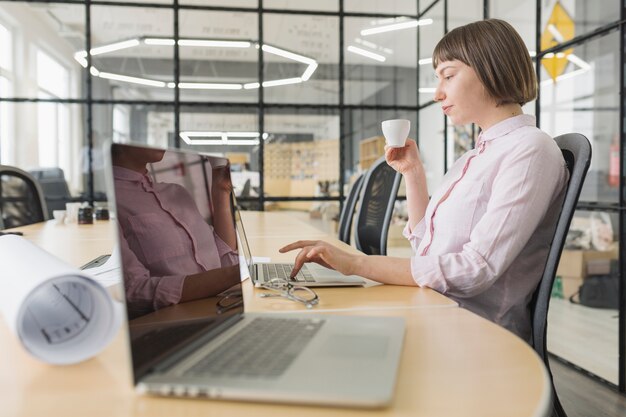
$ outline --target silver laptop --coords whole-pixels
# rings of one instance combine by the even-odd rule
[[[109,194],[114,204],[119,226],[118,241],[121,245],[134,382],[138,391],[152,395],[363,407],[382,407],[392,400],[404,332],[404,320],[400,318],[380,317],[335,316],[318,314],[246,314],[238,261],[240,248],[227,237],[235,234],[235,213],[233,199],[217,199],[212,191],[215,186],[217,170],[227,166],[226,159],[167,149],[161,160],[154,149],[127,145],[113,144],[107,163],[108,176],[114,192]],[[211,278],[210,286],[218,288],[215,292],[189,302],[164,305],[162,289],[170,291],[167,280],[198,275],[197,270],[158,271],[184,264],[185,253],[171,249],[185,244],[181,236],[198,233],[209,229],[217,242],[233,245],[218,267],[199,273]],[[151,160],[146,167],[152,179],[147,181],[127,168],[110,167],[116,161],[129,167],[142,167],[146,159],[141,156],[143,151],[149,152]],[[153,248],[160,256],[169,257],[167,263],[137,247],[136,231],[156,239],[145,243],[144,249]],[[197,213],[205,223],[179,233],[174,226],[191,224],[196,220],[179,216]],[[158,229],[143,228],[142,220],[158,219]],[[181,218],[169,221],[168,214],[160,215],[155,204]],[[167,193],[173,193],[177,198],[171,203]],[[197,209],[186,205],[190,200],[197,204]],[[196,252],[193,258],[202,259],[203,253]]]
[[[296,275],[292,279],[291,274],[294,264],[292,263],[255,263],[247,239],[242,219],[238,209],[235,214],[237,232],[243,254],[243,258],[246,263],[253,283],[257,288],[272,279],[279,278],[310,287],[329,287],[352,286],[364,286],[366,283],[361,277],[353,275],[346,276],[336,271],[314,263],[305,264]]]

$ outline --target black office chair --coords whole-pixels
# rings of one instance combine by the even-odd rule
[[[360,175],[353,184],[344,203],[344,205],[339,218],[339,223],[338,230],[339,228],[338,238],[345,243],[350,244],[350,240],[353,218],[357,201],[358,201],[363,182],[364,175]]]
[[[561,212],[555,231],[541,281],[534,293],[531,305],[533,347],[544,362],[552,380],[552,375],[549,364],[546,340],[548,310],[552,288],[556,274],[557,269],[565,241],[591,160],[591,146],[586,137],[580,134],[570,133],[554,138],[562,152],[568,168],[570,176]],[[553,383],[553,415],[559,417],[567,417],[565,412],[559,400]]]
[[[362,188],[359,208],[357,212],[355,234],[355,241],[357,249],[368,255],[386,255],[388,230],[391,220],[395,201],[402,176],[387,164],[384,157],[380,157],[365,174]]]
[[[41,187],[46,203],[49,218],[51,218],[53,210],[65,210],[66,203],[72,201],[72,197],[62,169],[57,167],[53,168],[44,168],[28,171],[38,182]]]
[[[41,188],[35,179],[28,173],[18,168],[2,165],[0,165],[0,229],[16,227],[44,221],[48,219],[48,215],[45,201]]]

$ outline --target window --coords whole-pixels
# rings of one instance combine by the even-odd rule
[[[122,105],[115,105],[113,108],[113,141],[120,143],[128,143],[130,140],[130,117],[129,110],[128,106]]]
[[[44,52],[40,50],[37,53],[37,83],[40,91],[42,91],[56,98],[66,98],[69,94],[69,71],[56,60]]]
[[[12,69],[13,65],[12,56],[12,34],[6,27],[0,24],[0,97],[4,97],[11,96],[13,92],[12,79]],[[9,165],[14,163],[13,158],[13,145],[11,139],[13,128],[13,118],[11,114],[12,109],[10,104],[5,102],[0,102],[0,163]]]
[[[37,123],[39,150],[39,165],[43,167],[60,167],[66,172],[71,172],[70,159],[70,112],[67,104],[61,103],[48,103],[44,102],[38,104]],[[38,97],[42,99],[67,98],[69,91],[69,71],[57,61],[44,52],[40,50],[37,53],[37,75]]]
[[[8,28],[0,24],[0,69],[1,73],[5,71],[11,71],[12,67],[12,35]]]

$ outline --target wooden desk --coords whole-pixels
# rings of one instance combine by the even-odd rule
[[[13,229],[23,232],[23,237],[34,243],[73,266],[80,267],[98,256],[105,254],[110,254],[114,244],[114,234],[116,225],[115,221],[96,221],[93,225],[63,224],[57,224],[53,220]]]
[[[334,304],[352,306],[338,314],[394,316],[404,317],[407,324],[404,346],[394,400],[389,408],[381,410],[345,409],[146,397],[135,394],[132,387],[126,332],[121,332],[111,345],[99,356],[78,365],[59,367],[42,364],[28,355],[9,331],[4,321],[0,321],[0,400],[2,415],[13,416],[165,416],[337,416],[375,415],[380,416],[547,416],[550,397],[550,383],[543,364],[528,345],[502,328],[463,309],[432,304],[429,308],[393,308],[394,296],[403,297],[398,291],[407,289],[381,287],[324,290],[322,297],[327,296]],[[110,223],[91,226],[69,226],[65,251],[73,252],[70,245],[80,249],[81,255],[65,253],[65,259],[77,265],[107,251],[106,234],[113,230]],[[47,224],[21,228],[27,237],[57,254],[64,252],[49,236],[54,225]],[[294,310],[297,304],[287,302],[279,308],[251,300],[254,311]],[[386,294],[391,305],[372,305],[368,311],[359,297],[369,298],[375,294],[381,296]],[[412,301],[428,304],[431,291],[423,290]],[[352,295],[349,299],[333,298],[333,291]],[[254,299],[252,288],[248,287],[247,297]],[[244,222],[252,224],[247,213]],[[265,213],[260,218],[269,218]]]

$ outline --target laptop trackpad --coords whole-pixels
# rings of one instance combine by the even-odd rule
[[[381,336],[358,334],[332,334],[322,348],[320,353],[326,355],[335,357],[366,358],[380,358],[386,356],[389,338]]]
[[[307,267],[310,273],[315,277],[315,281],[320,282],[328,281],[331,282],[341,281],[346,282],[363,282],[362,279],[356,276],[346,276],[336,271],[322,266],[314,263],[308,263]]]

